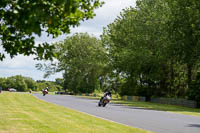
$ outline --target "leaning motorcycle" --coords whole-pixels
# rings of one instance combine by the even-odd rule
[[[104,107],[110,102],[111,98],[108,94],[107,96],[101,98],[98,104],[98,106],[103,106]]]
[[[42,92],[44,97],[47,93],[48,95],[48,90],[43,90]]]

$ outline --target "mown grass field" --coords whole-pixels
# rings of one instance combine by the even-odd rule
[[[148,131],[138,129],[112,122],[101,119],[79,112],[60,106],[45,102],[40,100],[29,94],[21,93],[16,93],[4,92],[0,94],[0,133],[108,133],[106,132],[113,133],[151,133]]]

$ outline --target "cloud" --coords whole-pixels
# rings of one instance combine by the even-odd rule
[[[21,75],[26,77],[30,77],[34,79],[35,80],[46,80],[53,81],[57,78],[61,78],[62,77],[62,73],[58,73],[49,77],[50,78],[43,78],[44,73],[41,71],[34,69],[31,70],[26,68],[12,68],[14,69],[6,68],[1,68],[0,71],[0,77],[8,77],[17,75]]]
[[[133,6],[134,8],[135,4],[135,0],[105,0],[105,5],[104,3],[103,7],[96,11],[96,13],[99,17],[108,21],[108,20],[112,21],[119,15],[122,10],[123,9],[127,8],[131,6]]]
[[[104,27],[113,22],[115,18],[120,15],[120,12],[122,12],[122,9],[132,6],[134,7],[135,5],[135,0],[102,0],[106,2],[105,3],[102,7],[96,10],[95,11],[96,15],[93,19],[82,22],[81,22],[80,26],[75,28],[71,29],[71,34],[67,35],[62,35],[57,38],[52,38],[52,36],[48,36],[47,33],[43,32],[41,37],[35,36],[36,38],[36,44],[42,43],[46,42],[51,43],[59,41],[63,41],[66,37],[67,36],[71,35],[77,32],[87,32],[94,35],[98,37],[102,34],[103,28]],[[40,80],[44,79],[43,76],[43,72],[36,69],[35,66],[38,63],[43,63],[32,59],[35,57],[31,56],[27,57],[28,56],[19,55],[12,59],[10,59],[8,55],[6,55],[6,59],[2,62],[0,62],[0,77],[7,77],[17,75],[21,75],[29,77],[31,77],[36,80]],[[62,77],[62,73],[57,73],[59,74],[53,75],[47,80],[55,80],[53,79],[58,78]],[[0,53],[4,52],[1,46],[0,49]]]
[[[12,76],[19,75],[30,77],[31,77],[35,80],[43,80],[44,78],[43,79],[44,72],[41,71],[36,69],[35,66],[38,63],[42,63],[41,61],[33,60],[34,57],[32,56],[26,57],[28,56],[18,55],[12,59],[8,57],[7,56],[6,60],[2,61],[0,65],[0,77],[8,77]],[[58,74],[50,76],[47,80],[55,80],[53,79],[58,78],[62,77],[62,73],[58,73]]]
[[[65,34],[60,36],[56,38],[52,38],[51,34],[49,37],[47,33],[43,32],[41,37],[36,36],[36,41],[40,43],[45,42],[51,43],[54,42],[59,41],[63,41],[66,37],[78,32],[87,32],[96,36],[97,37],[98,37],[102,34],[103,28],[104,27],[113,22],[117,16],[119,16],[123,9],[127,8],[131,6],[135,7],[136,0],[101,0],[105,2],[105,4],[101,7],[95,10],[96,16],[92,19],[86,20],[81,22],[79,27],[71,28],[71,33],[67,35]]]
[[[97,29],[97,28],[86,25],[85,25],[78,27],[71,30],[73,35],[73,33],[87,32],[87,33],[95,35],[96,37],[100,36],[102,32]]]
[[[83,22],[82,21],[80,27],[76,27],[77,31],[82,31],[77,29],[82,29],[82,27],[85,27],[85,29],[88,29],[87,32],[91,30],[89,29],[96,29],[94,30],[93,30],[93,34],[99,36],[102,32],[103,31],[103,27],[105,27],[109,24],[113,22],[120,14],[121,11],[122,13],[122,10],[131,6],[135,7],[135,0],[104,0],[105,4],[100,8],[95,11],[96,15],[94,18]],[[72,32],[74,31],[73,29]]]
[[[7,56],[6,60],[2,62],[1,63],[1,68],[13,69],[14,68],[23,68],[21,67],[26,66],[26,69],[31,69],[35,67],[28,64],[34,64],[36,63],[35,59],[34,61],[32,56],[26,57],[22,55],[19,55],[15,57],[11,59],[11,58]]]

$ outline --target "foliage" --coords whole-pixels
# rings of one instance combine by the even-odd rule
[[[55,64],[51,63],[49,67],[45,68],[47,75],[52,73],[53,71],[55,72],[60,71],[64,71],[63,77],[64,79],[64,88],[69,90],[75,93],[80,92],[90,93],[97,89],[100,83],[99,79],[102,79],[106,70],[106,62],[107,58],[106,55],[105,50],[102,45],[100,40],[95,37],[90,35],[86,33],[77,33],[65,39],[65,41],[56,44],[56,51],[58,56],[57,60],[58,60],[57,64]]]
[[[61,44],[62,51],[61,51],[59,60],[61,65],[59,66],[64,67],[64,84],[66,89],[69,89],[76,93],[79,92],[85,92],[89,93],[93,92],[98,85],[98,79],[103,76],[105,67],[106,56],[105,55],[105,51],[101,44],[101,42],[96,38],[92,36],[90,36],[86,33],[78,33],[80,34],[76,34],[69,38],[65,40],[64,45]]]
[[[57,82],[49,81],[44,81],[46,80],[40,81],[34,81],[32,78],[28,77],[24,77],[20,75],[15,75],[17,76],[14,76],[6,78],[0,78],[0,87],[4,88],[2,89],[4,90],[8,90],[8,88],[14,88],[18,91],[30,91],[28,90],[37,91],[41,91],[41,90],[46,88],[47,87],[51,88],[49,90],[49,91],[53,91],[62,90],[62,86],[61,85],[56,83]]]
[[[28,77],[24,77],[24,80],[27,85],[27,87],[28,89],[35,90],[36,86],[35,81],[33,79]]]
[[[104,45],[107,49],[109,57],[110,65],[112,68],[111,74],[115,70],[120,76],[120,94],[139,95],[146,96],[147,98],[152,96],[177,97],[186,97],[186,93],[190,86],[190,81],[195,78],[196,73],[199,69],[199,33],[199,10],[200,1],[191,0],[193,1],[185,0],[138,0],[135,8],[131,7],[123,10],[119,17],[115,19],[115,21],[106,27],[101,38]]]
[[[109,25],[107,29],[105,29],[103,36],[102,34],[102,39],[107,38],[107,45],[109,53],[109,57],[111,58],[111,62],[113,69],[117,69],[120,73],[124,73],[125,81],[121,88],[122,93],[128,93],[134,95],[136,92],[136,90],[131,90],[138,87],[135,86],[140,83],[140,87],[143,86],[143,88],[150,88],[155,87],[154,82],[158,81],[161,77],[160,76],[162,63],[165,63],[163,58],[160,54],[163,46],[157,44],[164,41],[156,36],[162,28],[163,25],[159,26],[153,21],[158,17],[154,15],[152,11],[157,10],[153,8],[155,2],[153,3],[146,1],[142,3],[138,3],[137,9],[133,8],[126,9],[113,23]],[[162,16],[161,12],[159,16]],[[148,94],[151,95],[153,94]]]
[[[190,90],[188,90],[188,99],[193,100],[195,100],[197,102],[197,106],[200,107],[200,73],[198,72],[196,79],[192,81],[191,85],[190,86]]]
[[[172,13],[170,17],[169,27],[165,27],[170,31],[169,37],[172,43],[171,44],[170,49],[171,53],[174,53],[176,55],[174,57],[182,63],[186,64],[187,68],[187,80],[188,86],[195,77],[195,73],[193,73],[195,68],[199,61],[200,53],[200,27],[199,16],[200,18],[199,10],[200,12],[199,6],[200,8],[200,1],[192,0],[178,0],[172,1],[174,0],[168,0],[170,9]]]
[[[52,57],[56,55],[52,52],[54,46],[47,43],[36,45],[34,41],[36,36],[34,35],[41,36],[42,31],[44,31],[51,35],[55,38],[63,33],[70,33],[70,26],[78,26],[80,21],[83,21],[87,19],[93,18],[94,14],[94,10],[102,5],[104,3],[97,0],[38,0],[30,1],[24,0],[4,0],[0,2],[0,40],[2,41],[2,45],[5,51],[13,57],[19,54],[23,54],[27,56],[32,54],[37,56],[38,59],[52,59]],[[0,60],[4,60],[2,59],[6,56],[2,53],[0,53]]]
[[[7,84],[6,83],[6,79],[5,78],[1,78],[0,76],[0,87],[2,88],[6,88]]]
[[[101,37],[101,42],[103,46],[103,52],[99,52],[92,53],[93,48],[86,47],[93,41],[89,39],[83,39],[81,36],[77,35],[70,37],[65,40],[66,46],[58,43],[58,46],[56,50],[58,60],[57,65],[52,63],[50,69],[46,69],[47,75],[62,70],[64,71],[64,82],[65,88],[69,88],[75,92],[81,91],[82,92],[89,92],[93,90],[90,88],[99,88],[104,91],[107,88],[111,88],[116,92],[122,95],[136,95],[145,96],[148,100],[151,97],[169,97],[180,98],[199,99],[193,97],[199,97],[197,92],[198,81],[196,77],[199,70],[200,44],[200,23],[199,19],[200,5],[200,1],[192,0],[136,0],[136,7],[131,7],[123,10],[113,23],[104,28]],[[103,59],[104,61],[98,69],[98,66],[99,59]],[[94,58],[97,54],[99,58]]]
[[[36,91],[40,91],[46,88],[47,87],[50,89],[48,90],[54,92],[52,91],[56,91],[60,90],[58,91],[62,90],[63,86],[61,86],[55,82],[51,81],[47,81],[43,80],[43,81],[38,80],[37,82],[36,80]]]
[[[64,79],[60,78],[56,78],[55,81],[56,84],[62,86],[64,86]]]

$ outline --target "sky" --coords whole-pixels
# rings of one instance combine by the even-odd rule
[[[36,41],[35,39],[36,44],[45,42],[52,43],[59,41],[63,41],[66,37],[78,32],[87,32],[91,35],[98,37],[102,34],[103,28],[104,27],[111,23],[119,16],[122,11],[122,9],[127,8],[131,6],[135,6],[135,1],[137,0],[102,0],[106,3],[103,6],[95,10],[96,16],[92,19],[81,22],[80,26],[79,26],[75,28],[71,29],[71,34],[67,35],[62,35],[57,38],[53,39],[52,37],[47,37],[47,33],[42,33],[42,37],[36,37]],[[21,55],[19,55],[11,59],[8,55],[4,60],[0,62],[0,77],[8,77],[18,75],[20,75],[33,78],[35,80],[48,80],[53,81],[57,78],[62,78],[62,72],[52,75],[48,78],[44,79],[44,72],[36,69],[35,66],[38,63],[44,63],[43,61],[39,61],[33,60],[34,56],[29,56],[29,57]],[[0,52],[2,52],[2,48],[0,48]]]

